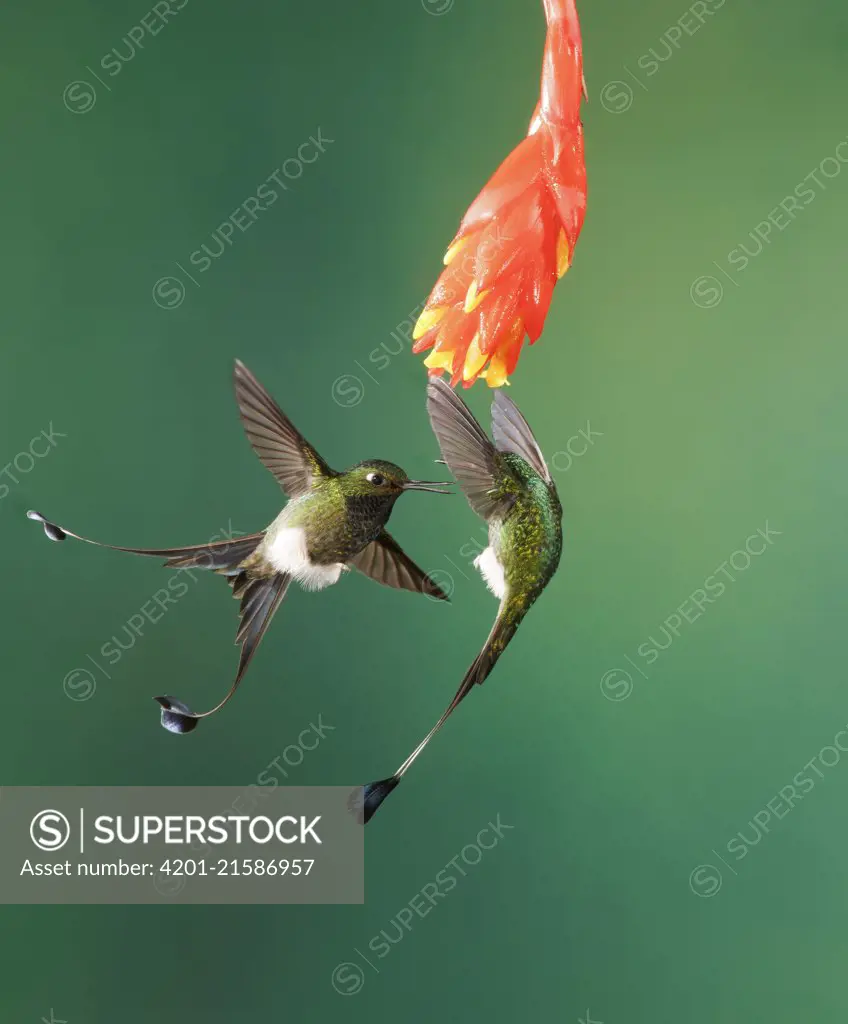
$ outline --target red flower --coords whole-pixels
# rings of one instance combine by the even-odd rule
[[[543,0],[548,27],[539,101],[526,137],[507,157],[469,208],[444,258],[445,267],[415,327],[413,352],[431,351],[425,362],[431,374],[451,373],[453,386],[461,380],[467,388],[480,376],[492,387],[502,387],[517,364],[525,334],[533,344],[541,335],[555,284],[569,268],[585,214],[586,183],[580,103],[585,90],[582,67],[582,47],[575,0]]]

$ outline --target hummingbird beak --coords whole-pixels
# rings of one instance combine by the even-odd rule
[[[411,480],[406,482],[403,486],[404,491],[410,490],[446,494],[453,494],[453,491],[443,489],[445,485],[450,485],[454,481],[440,482],[435,482]]]

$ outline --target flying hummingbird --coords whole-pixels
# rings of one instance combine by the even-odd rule
[[[177,698],[165,696],[153,698],[161,705],[161,724],[175,734],[193,731],[199,720],[216,712],[232,698],[274,614],[294,579],[307,590],[319,590],[337,582],[343,571],[351,567],[387,586],[418,592],[439,600],[448,600],[445,592],[406,555],[385,528],[398,496],[410,490],[446,493],[443,483],[413,480],[396,464],[380,460],[366,460],[343,472],[334,472],[292,424],[266,390],[239,360],[234,369],[235,394],[243,427],[256,454],[290,499],[275,520],[263,531],[232,540],[180,548],[146,549],[103,544],[78,535],[46,519],[42,514],[30,510],[26,516],[42,523],[48,538],[59,542],[67,536],[106,548],[166,559],[165,566],[208,568],[227,577],[235,598],[240,598],[240,623],[236,638],[241,650],[237,673],[228,694],[211,710],[198,715]]]
[[[496,619],[484,646],[467,671],[451,703],[427,735],[392,776],[353,791],[350,807],[362,823],[367,823],[441,727],[474,686],[484,682],[516,632],[518,626],[556,572],[562,552],[562,506],[543,455],[527,423],[517,407],[502,391],[496,392],[492,407],[492,444],[462,400],[442,378],[432,378],[428,385],[428,413],[445,462],[464,492],[472,509],[488,523],[488,547],[474,560],[489,589],[500,602]]]

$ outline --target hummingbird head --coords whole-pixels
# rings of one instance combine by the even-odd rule
[[[392,463],[381,460],[367,460],[352,467],[344,473],[347,491],[358,496],[376,496],[396,498],[405,491],[417,490],[439,493],[452,493],[443,489],[444,482],[435,482],[411,480],[403,469]]]

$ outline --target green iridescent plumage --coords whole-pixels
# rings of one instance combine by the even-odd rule
[[[562,509],[555,487],[541,478],[521,456],[511,453],[503,453],[500,457],[512,477],[520,482],[513,505],[503,522],[498,523],[496,549],[499,559],[504,566],[509,593],[532,603],[545,587],[557,569],[562,551]]]
[[[318,564],[345,563],[367,545],[377,539],[390,516],[395,503],[409,481],[407,474],[394,464],[380,460],[368,460],[340,473],[332,473],[314,481],[310,491],[290,502],[277,521],[282,528],[304,528],[310,560]],[[377,474],[387,482],[379,488],[367,478]],[[267,531],[270,541],[276,522]]]

